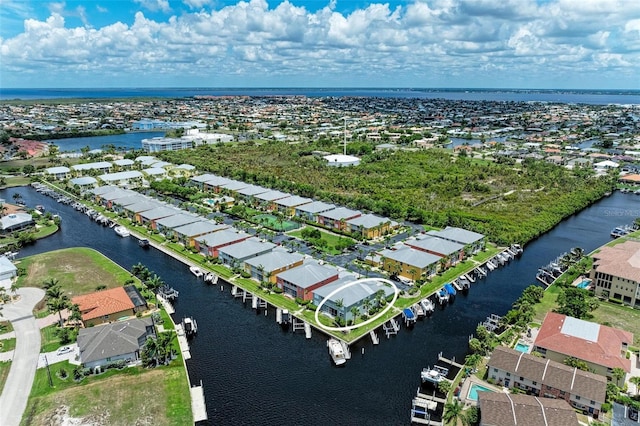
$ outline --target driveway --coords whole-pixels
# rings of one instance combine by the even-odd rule
[[[33,383],[40,352],[41,342],[40,331],[32,312],[36,304],[43,299],[45,294],[43,290],[34,288],[22,288],[17,291],[21,299],[4,307],[3,312],[4,317],[12,323],[16,338],[16,346],[10,370],[0,398],[0,426],[19,426]]]

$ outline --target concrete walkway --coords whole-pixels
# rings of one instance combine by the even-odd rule
[[[22,297],[17,301],[3,307],[3,317],[11,322],[16,336],[16,346],[10,370],[0,398],[0,426],[19,426],[33,383],[40,352],[41,342],[40,331],[32,312],[37,303],[44,298],[45,291],[35,288],[20,288],[17,293]]]

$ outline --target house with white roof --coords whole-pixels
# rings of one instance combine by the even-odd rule
[[[74,186],[76,186],[81,189],[86,189],[91,188],[97,185],[98,183],[97,179],[93,177],[87,176],[83,177],[81,177],[70,179],[69,183]]]
[[[225,247],[242,242],[250,238],[250,234],[238,230],[234,228],[230,228],[203,235],[199,237],[195,238],[195,246],[199,252],[205,256],[216,258],[219,254],[219,250]]]
[[[139,171],[131,170],[129,171],[125,171],[113,173],[103,174],[97,177],[106,185],[131,186],[136,186],[142,183],[143,174]]]
[[[316,260],[310,260],[305,262],[301,265],[277,274],[276,279],[276,285],[287,295],[304,300],[313,300],[313,292],[317,289],[338,279],[339,275],[338,271],[335,267],[324,265],[320,265]]]
[[[0,257],[0,288],[4,288],[7,292],[10,290],[13,280],[17,275],[17,267],[4,255]]]
[[[430,235],[424,235],[414,239],[409,239],[405,241],[405,244],[415,249],[419,250],[447,259],[447,267],[454,265],[464,258],[464,245],[459,243],[437,237]]]
[[[45,169],[45,173],[51,177],[57,180],[67,179],[70,175],[71,169],[67,167],[63,166],[58,166],[56,167],[52,167]]]
[[[245,261],[251,258],[260,256],[269,252],[277,246],[270,242],[261,240],[257,238],[253,237],[229,246],[223,247],[218,250],[218,256],[222,263],[231,267],[239,267],[243,266]]]
[[[97,162],[87,163],[72,165],[71,168],[75,173],[81,176],[89,171],[95,171],[99,173],[108,173],[113,166],[111,162]]]
[[[250,274],[252,278],[256,279],[258,282],[267,281],[276,284],[277,274],[296,267],[302,265],[303,261],[303,256],[297,253],[290,253],[285,250],[274,249],[268,253],[245,260],[244,265],[244,270]]]
[[[486,237],[482,234],[456,227],[447,226],[445,229],[438,231],[432,230],[427,232],[427,234],[433,236],[454,242],[464,245],[469,249],[470,253],[465,253],[468,255],[474,254],[483,249],[484,249],[486,242]]]
[[[0,223],[2,234],[6,234],[24,229],[29,228],[35,225],[33,218],[30,214],[22,212],[17,212],[0,217]]]

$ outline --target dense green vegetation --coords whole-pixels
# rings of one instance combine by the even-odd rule
[[[345,168],[326,167],[324,160],[311,154],[313,150],[338,151],[338,144],[326,140],[310,144],[289,144],[281,142],[268,142],[260,145],[246,144],[237,145],[223,144],[201,146],[196,149],[161,153],[160,158],[177,164],[188,162],[205,171],[362,210],[370,211],[395,219],[404,219],[439,227],[447,225],[458,226],[484,233],[497,243],[525,242],[549,230],[562,219],[591,204],[613,188],[613,177],[594,178],[590,170],[581,169],[573,171],[540,161],[526,160],[520,165],[507,165],[481,159],[454,156],[450,151],[437,149],[416,151],[374,152],[363,155],[361,166]]]

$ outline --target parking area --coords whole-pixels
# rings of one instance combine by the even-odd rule
[[[46,367],[47,363],[50,365],[58,363],[64,361],[69,361],[71,364],[80,365],[79,356],[79,350],[77,344],[73,343],[59,348],[55,351],[45,353],[41,353],[38,360],[38,364],[37,368],[42,368]]]

